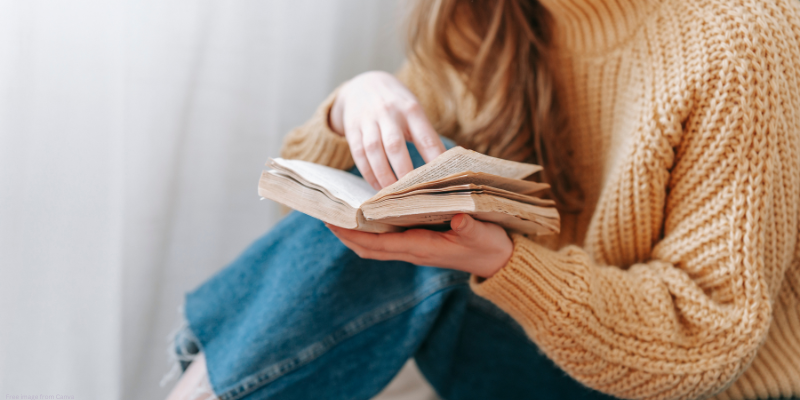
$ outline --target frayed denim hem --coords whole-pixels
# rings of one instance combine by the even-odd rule
[[[168,344],[167,351],[168,362],[171,366],[170,370],[163,376],[160,382],[160,386],[163,387],[183,374],[190,365],[202,351],[201,344],[192,331],[185,316],[183,304],[178,309],[180,323],[167,337]],[[201,398],[205,400],[219,400],[211,387],[209,379],[206,376],[192,392],[187,400],[195,400]]]

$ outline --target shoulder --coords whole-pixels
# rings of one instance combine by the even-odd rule
[[[732,85],[750,89],[760,87],[773,86],[779,80],[781,86],[795,86],[785,88],[800,90],[797,83],[800,79],[800,0],[704,0],[694,1],[672,0],[667,4],[680,30],[683,63],[690,65],[695,89],[706,90],[713,89],[724,90]]]
[[[693,1],[673,0],[664,5],[679,18],[684,33],[692,35],[710,50],[717,48],[761,49],[768,50],[770,46],[775,45],[772,40],[786,40],[796,43],[800,37],[800,0],[705,0]]]

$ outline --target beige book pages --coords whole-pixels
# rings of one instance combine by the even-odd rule
[[[488,156],[460,147],[454,147],[439,156],[429,163],[412,171],[397,182],[379,191],[376,197],[380,197],[386,194],[400,192],[416,185],[441,179],[457,173],[468,171],[490,174],[512,179],[522,179],[542,169],[541,166],[504,160]]]
[[[269,171],[263,171],[259,183],[258,192],[261,197],[270,199],[328,223],[345,228],[377,233],[397,231],[401,228],[375,221],[369,221],[364,218],[361,211],[340,200],[332,198],[326,193],[298,181],[281,171],[273,170]]]
[[[374,202],[379,201],[386,197],[398,195],[425,189],[431,189],[468,184],[472,184],[496,188],[506,191],[518,193],[526,195],[531,195],[542,190],[549,189],[550,185],[544,183],[527,181],[517,179],[513,179],[481,172],[466,171],[456,173],[442,178],[431,181],[419,183],[394,192],[378,194],[366,202]]]
[[[494,222],[508,229],[535,235],[554,234],[559,233],[560,219],[557,211],[550,207],[539,207],[485,194],[454,193],[449,195],[422,195],[406,199],[402,204],[390,207],[382,207],[378,204],[365,205],[362,210],[367,219],[389,224],[407,227],[444,225],[452,219],[457,213],[467,213],[480,220]]]
[[[389,194],[377,200],[372,199],[364,203],[361,207],[368,207],[369,205],[394,201],[422,194],[445,194],[457,192],[466,192],[478,194],[487,194],[538,206],[547,207],[555,206],[555,201],[508,191],[489,186],[470,184],[461,184],[461,185],[424,189],[418,189],[411,191],[407,191],[397,194]]]
[[[479,210],[471,208],[478,203],[495,210],[517,215],[524,215],[526,219],[536,219],[559,220],[558,211],[553,207],[545,207],[523,203],[489,194],[468,192],[450,192],[452,193],[422,194],[405,198],[401,201],[390,203],[378,203],[366,204],[361,207],[365,217],[371,221],[394,216],[437,211],[461,211],[467,213]]]
[[[340,199],[352,207],[357,208],[363,203],[375,195],[377,191],[373,188],[362,178],[347,172],[322,165],[299,160],[289,160],[277,158],[270,161],[270,166],[275,169],[297,178],[301,182],[325,192],[334,198]]]
[[[357,209],[343,202],[332,199],[325,193],[317,189],[308,186],[279,171],[263,171],[259,182],[258,193],[261,197],[267,198],[290,206],[311,216],[336,225],[352,229],[357,228]]]
[[[519,180],[541,170],[539,166],[502,160],[458,147],[445,152],[430,163],[413,171],[396,183],[377,193],[364,179],[347,172],[299,160],[273,159],[269,164],[275,169],[263,173],[259,185],[259,194],[326,222],[346,228],[374,232],[396,231],[401,227],[442,224],[460,212],[468,213],[479,219],[495,222],[507,228],[535,234],[557,233],[559,224],[558,213],[552,206],[554,202],[527,195],[550,187],[545,184]]]

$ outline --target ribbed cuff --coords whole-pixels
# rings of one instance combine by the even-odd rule
[[[285,139],[281,152],[281,157],[288,159],[298,159],[316,163],[344,170],[352,168],[354,164],[346,139],[332,130],[328,120],[330,111],[336,98],[339,89],[337,88],[321,104],[310,119],[303,125],[290,132]]]
[[[510,315],[529,331],[537,331],[547,325],[551,325],[547,315],[564,303],[583,302],[581,298],[587,296],[588,286],[585,281],[586,265],[574,258],[580,250],[576,248],[569,248],[561,252],[556,252],[537,244],[521,235],[514,234],[512,238],[514,243],[514,251],[507,264],[491,277],[483,281],[473,274],[469,284],[475,293],[491,301]]]

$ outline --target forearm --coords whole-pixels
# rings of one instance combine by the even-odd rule
[[[557,252],[542,247],[521,236],[516,236],[514,253],[508,264],[498,273],[481,283],[473,278],[472,287],[476,293],[489,299],[507,312],[523,326],[528,334],[551,359],[574,378],[595,389],[623,398],[693,398],[712,395],[741,373],[755,355],[759,344],[768,330],[770,308],[759,289],[739,294],[752,306],[747,310],[716,304],[683,272],[666,262],[657,260],[632,266],[629,270],[595,265],[583,250],[573,246]]]

